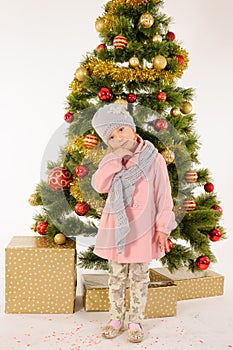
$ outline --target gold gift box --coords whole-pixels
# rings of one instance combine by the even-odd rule
[[[223,295],[224,291],[224,276],[221,275],[211,270],[192,272],[183,267],[171,273],[169,271],[167,268],[157,268],[153,270],[162,277],[165,277],[171,279],[177,287],[177,300],[185,300],[190,299],[207,297]]]
[[[5,250],[6,266],[5,280],[6,284],[5,293],[5,313],[73,313],[75,304],[76,290],[76,242],[71,239],[67,238],[65,245],[56,245],[52,239],[46,236],[41,237],[31,236],[14,236]]]
[[[149,270],[150,280],[148,286],[147,301],[145,311],[145,318],[152,318],[172,316],[176,315],[177,293],[177,288],[172,281],[168,278],[159,274],[152,269]],[[83,274],[84,294],[84,307],[86,311],[109,311],[110,305],[108,294],[108,274]],[[130,302],[130,296],[129,287],[126,290],[126,309],[129,310]]]

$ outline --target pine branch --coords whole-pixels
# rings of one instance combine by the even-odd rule
[[[99,257],[93,253],[94,247],[95,246],[90,246],[87,251],[80,252],[77,256],[79,260],[78,265],[80,268],[89,269],[93,269],[98,270],[96,269],[108,270],[108,260],[104,259],[103,259]]]

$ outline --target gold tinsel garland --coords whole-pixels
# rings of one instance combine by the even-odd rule
[[[97,199],[93,197],[97,197],[90,194],[92,193],[91,191],[89,196],[87,191],[85,191],[84,195],[80,188],[80,181],[82,181],[82,178],[81,180],[78,178],[74,178],[70,186],[70,194],[75,198],[77,202],[83,202],[87,203],[90,207],[96,210],[98,214],[100,213],[103,208],[105,204],[105,200],[102,198],[100,197]]]
[[[88,150],[84,145],[83,140],[84,140],[84,136],[74,136],[73,139],[71,139],[65,147],[66,150],[71,154],[75,153],[77,151],[84,156],[87,154]]]
[[[85,136],[74,136],[68,143],[66,146],[66,150],[71,154],[78,152],[90,160],[93,164],[98,165],[100,161],[106,153],[106,149],[101,146],[93,149],[87,149],[84,145],[83,141]],[[96,210],[98,214],[101,213],[105,203],[104,199],[100,197],[97,199],[93,196],[88,194],[87,192],[83,193],[80,188],[80,178],[74,178],[70,186],[70,194],[75,198],[77,202],[84,202],[88,204],[92,208]]]
[[[70,194],[75,198],[77,202],[83,202],[87,203],[90,207],[94,209],[99,213],[103,208],[105,204],[105,200],[104,199],[100,197],[97,199],[92,196],[90,191],[90,195],[89,196],[87,191],[85,191],[84,196],[80,188],[80,186],[79,181],[83,181],[76,178],[72,181],[72,183],[70,187]]]
[[[101,78],[110,77],[113,81],[126,83],[134,81],[138,83],[148,82],[152,82],[159,78],[163,79],[164,84],[169,84],[173,82],[177,78],[181,78],[184,71],[188,65],[188,54],[186,50],[183,49],[178,52],[184,57],[184,63],[178,66],[175,74],[165,70],[159,70],[152,68],[148,68],[138,69],[123,67],[117,67],[113,61],[105,61],[91,57],[86,63],[82,65],[87,69],[89,77],[96,78]],[[75,77],[70,86],[73,93],[79,93],[81,84]]]
[[[98,211],[99,212],[101,208],[103,208],[105,203],[104,199],[100,197],[100,198],[97,199],[92,197],[91,193],[89,196],[88,193],[89,192],[85,192],[84,196],[81,190],[80,191],[80,186],[79,181],[83,181],[76,178],[72,181],[72,183],[70,187],[70,194],[75,198],[77,202],[83,202],[87,203],[90,207]]]
[[[135,8],[139,5],[145,4],[145,5],[149,3],[152,0],[112,0],[107,3],[107,6],[112,9],[114,10],[116,6],[126,6],[130,7]]]
[[[70,186],[70,193],[79,203],[79,201],[81,202],[85,201],[86,203],[86,200],[82,194],[79,187],[79,182],[78,178],[75,178],[72,182]]]
[[[83,91],[83,89],[81,85],[81,82],[79,81],[75,78],[74,78],[69,87],[72,91],[74,93],[76,93],[81,94]]]
[[[108,151],[102,147],[95,147],[94,149],[88,150],[86,156],[93,164],[98,165],[99,163],[102,159],[106,153]]]
[[[143,4],[146,5],[152,0],[111,0],[113,1],[109,1],[106,5],[107,10],[105,14],[102,17],[98,17],[98,19],[102,20],[104,24],[104,30],[109,31],[111,31],[113,27],[116,20],[116,7],[119,6],[125,6],[133,8],[135,10],[138,6]]]

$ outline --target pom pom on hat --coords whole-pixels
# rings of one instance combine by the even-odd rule
[[[95,114],[92,120],[92,125],[97,133],[102,139],[106,144],[109,136],[114,129],[123,125],[131,127],[136,132],[136,126],[132,117],[122,104],[111,103],[100,108]]]

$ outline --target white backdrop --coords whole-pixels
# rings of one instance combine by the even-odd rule
[[[83,56],[99,44],[99,38],[94,26],[95,19],[102,13],[105,0],[88,0],[81,2],[77,0],[42,0],[38,1],[24,0],[0,0],[1,7],[0,20],[0,104],[1,126],[0,148],[1,152],[1,216],[0,225],[1,239],[0,262],[4,262],[4,249],[13,235],[24,235],[33,234],[30,230],[35,209],[28,204],[28,198],[39,181],[41,161],[46,145],[55,131],[63,122],[65,99],[69,92],[68,87],[73,78],[74,72]],[[199,155],[201,166],[209,168],[219,197],[222,202],[224,213],[221,223],[228,232],[228,240],[213,244],[213,249],[218,259],[218,263],[211,267],[229,277],[226,286],[230,287],[229,279],[231,275],[232,251],[233,246],[231,212],[233,190],[231,173],[232,167],[232,156],[231,152],[233,144],[232,129],[232,70],[233,52],[232,43],[233,27],[231,15],[233,10],[232,0],[224,0],[216,2],[209,0],[167,0],[162,11],[174,19],[170,28],[189,53],[190,61],[189,66],[178,86],[191,87],[196,88],[196,96],[193,106],[197,117],[196,130],[199,135],[202,146]]]

